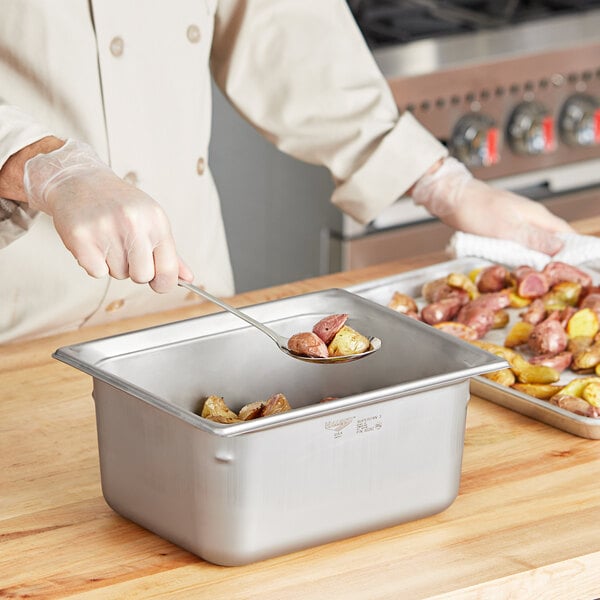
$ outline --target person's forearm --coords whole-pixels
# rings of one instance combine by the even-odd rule
[[[27,202],[26,196],[23,184],[24,164],[31,158],[39,154],[46,154],[63,146],[65,142],[57,137],[49,136],[35,142],[23,148],[11,156],[5,163],[0,170],[0,197],[9,200],[20,202]]]

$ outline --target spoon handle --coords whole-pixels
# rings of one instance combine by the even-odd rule
[[[179,280],[178,283],[180,286],[185,288],[213,303],[232,313],[241,319],[252,325],[260,330],[278,344],[282,343],[283,338],[260,322],[254,319],[248,315],[206,291],[198,287],[193,284],[183,280]]]

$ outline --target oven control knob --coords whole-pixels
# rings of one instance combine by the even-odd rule
[[[499,159],[498,149],[499,137],[499,131],[492,119],[484,114],[473,113],[463,116],[455,126],[449,143],[451,154],[469,167],[486,167],[497,163]]]
[[[523,102],[515,108],[509,120],[507,135],[509,144],[513,152],[517,154],[535,155],[549,152],[555,149],[556,143],[554,132],[554,119],[546,108],[538,102]]]
[[[583,94],[576,94],[568,99],[563,106],[559,119],[559,125],[561,137],[564,142],[572,146],[588,146],[600,144],[600,101],[591,96]]]

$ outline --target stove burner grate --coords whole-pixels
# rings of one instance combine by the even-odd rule
[[[405,0],[347,0],[358,24],[368,44],[373,48],[394,44],[401,44],[417,40],[462,34],[485,29],[495,29],[529,21],[574,13],[600,7],[600,0]]]

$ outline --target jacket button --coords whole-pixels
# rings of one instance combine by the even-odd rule
[[[186,34],[188,39],[190,43],[199,43],[201,36],[200,30],[198,26],[192,23],[187,29]]]
[[[198,175],[203,175],[205,171],[205,160],[203,157],[199,157],[197,161],[197,165],[196,167]]]
[[[121,37],[117,36],[112,39],[110,43],[110,51],[112,55],[116,57],[120,57],[123,53],[124,49],[124,42]]]
[[[124,299],[120,299],[114,301],[110,303],[105,307],[105,311],[108,312],[114,312],[118,310],[125,304],[125,300]]]
[[[123,178],[126,182],[134,186],[137,186],[139,181],[137,174],[133,171],[129,171],[131,172],[126,173]]]

